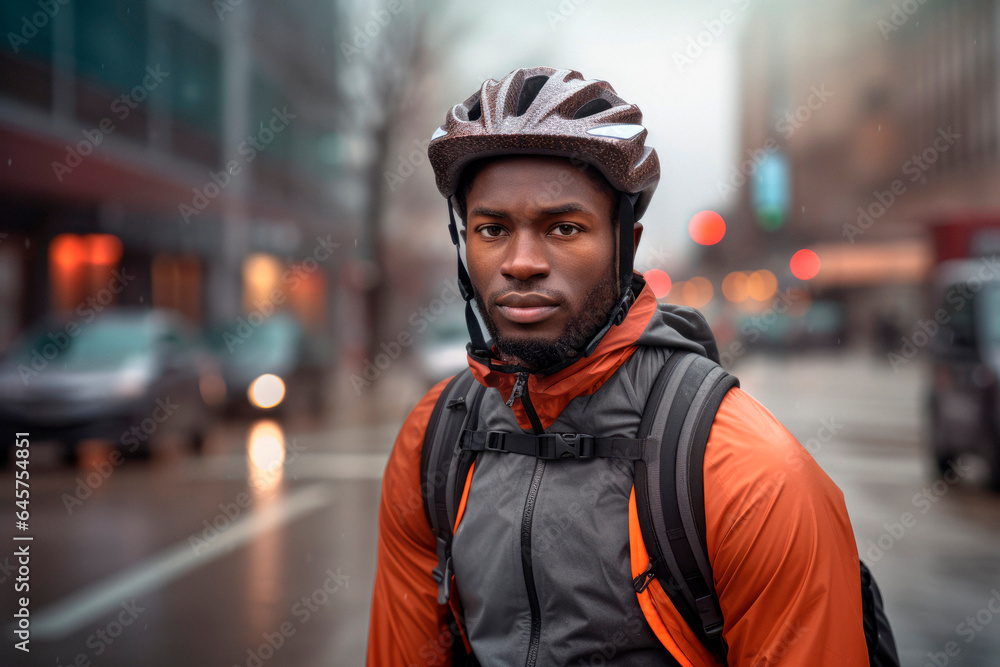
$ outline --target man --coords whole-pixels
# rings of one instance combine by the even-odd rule
[[[462,218],[468,273],[459,259],[459,274],[469,299],[474,298],[492,340],[487,342],[470,316],[469,364],[484,392],[479,415],[490,429],[514,433],[577,433],[634,438],[652,381],[671,354],[685,350],[718,359],[716,344],[704,320],[693,310],[660,305],[632,264],[643,229],[639,222],[660,176],[656,152],[646,146],[640,111],[619,98],[606,82],[584,80],[578,72],[541,67],[517,70],[452,108],[428,149],[440,189]],[[547,459],[485,450],[476,458],[461,498],[451,551],[461,628],[477,663],[485,665],[719,665],[655,582],[640,592],[633,579],[650,560],[635,527],[634,467],[622,458]],[[704,485],[707,549],[722,615],[729,665],[868,665],[855,541],[841,492],[781,424],[748,394],[734,387],[720,405],[704,453]],[[368,665],[450,665],[463,644],[448,629],[451,608],[438,599],[436,540],[419,505],[421,455],[430,414],[447,381],[429,391],[405,420],[385,472],[380,511],[378,560],[369,636]]]

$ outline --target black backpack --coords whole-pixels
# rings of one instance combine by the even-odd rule
[[[707,554],[703,480],[703,463],[706,444],[717,411],[728,390],[740,383],[713,360],[692,352],[674,350],[656,377],[644,408],[636,439],[598,438],[583,434],[515,434],[518,448],[506,450],[546,458],[621,455],[624,449],[634,448],[636,506],[641,531],[651,565],[632,582],[638,594],[656,577],[683,619],[721,663],[725,665],[728,648],[722,636],[723,620]],[[479,405],[485,390],[466,368],[446,385],[431,414],[421,455],[421,489],[426,517],[436,538],[438,565],[432,573],[439,586],[439,603],[448,604],[452,572],[451,543],[459,500],[477,452],[485,447],[468,447],[467,441],[483,442],[489,435],[478,431]],[[864,628],[870,664],[877,667],[898,667],[900,663],[879,588],[866,565],[860,562]],[[477,665],[475,657],[465,654],[457,619],[451,618],[457,664]],[[656,419],[667,411],[663,439],[658,446],[641,447]],[[683,465],[685,488],[678,488],[676,472]],[[653,521],[652,516],[662,516],[663,522]]]

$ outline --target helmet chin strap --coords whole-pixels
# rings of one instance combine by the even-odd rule
[[[631,289],[633,270],[634,238],[634,205],[639,195],[621,192],[619,196],[619,238],[618,243],[619,263],[619,298],[607,322],[591,340],[584,350],[584,356],[589,357],[613,325],[619,325],[624,321],[631,306],[636,298]]]
[[[619,196],[618,283],[618,299],[607,321],[584,348],[583,357],[590,357],[612,326],[622,324],[635,298],[631,288],[633,270],[634,238],[633,234],[634,218],[634,204],[640,195],[621,192]],[[465,316],[471,340],[468,352],[473,356],[485,358],[490,367],[506,372],[514,372],[528,369],[513,365],[492,365],[492,355],[472,306],[475,293],[467,270],[462,260],[458,232],[452,202],[450,196],[447,200],[449,216],[449,230],[452,241],[456,248],[459,286],[462,296],[466,303]],[[530,371],[535,374],[546,375],[559,371],[577,361],[581,357],[570,357],[545,369]]]
[[[483,356],[489,359],[490,351],[484,337],[478,320],[473,311],[472,302],[475,296],[470,277],[462,260],[459,240],[460,238],[455,220],[454,212],[451,197],[447,198],[449,217],[449,230],[452,241],[456,248],[459,286],[461,294],[466,303],[465,312],[466,322],[471,338],[471,348],[469,352],[475,356]]]

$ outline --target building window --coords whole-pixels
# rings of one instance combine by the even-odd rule
[[[39,8],[37,0],[5,0],[0,5],[0,33],[5,37],[0,48],[0,94],[8,95],[45,108],[51,107],[52,101],[53,19]]]

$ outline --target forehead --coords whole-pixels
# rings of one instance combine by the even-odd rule
[[[570,199],[602,206],[612,201],[613,195],[609,186],[602,187],[598,179],[590,169],[586,169],[586,163],[553,156],[518,155],[496,159],[482,167],[471,181],[468,195],[470,199],[528,199],[547,204]]]

